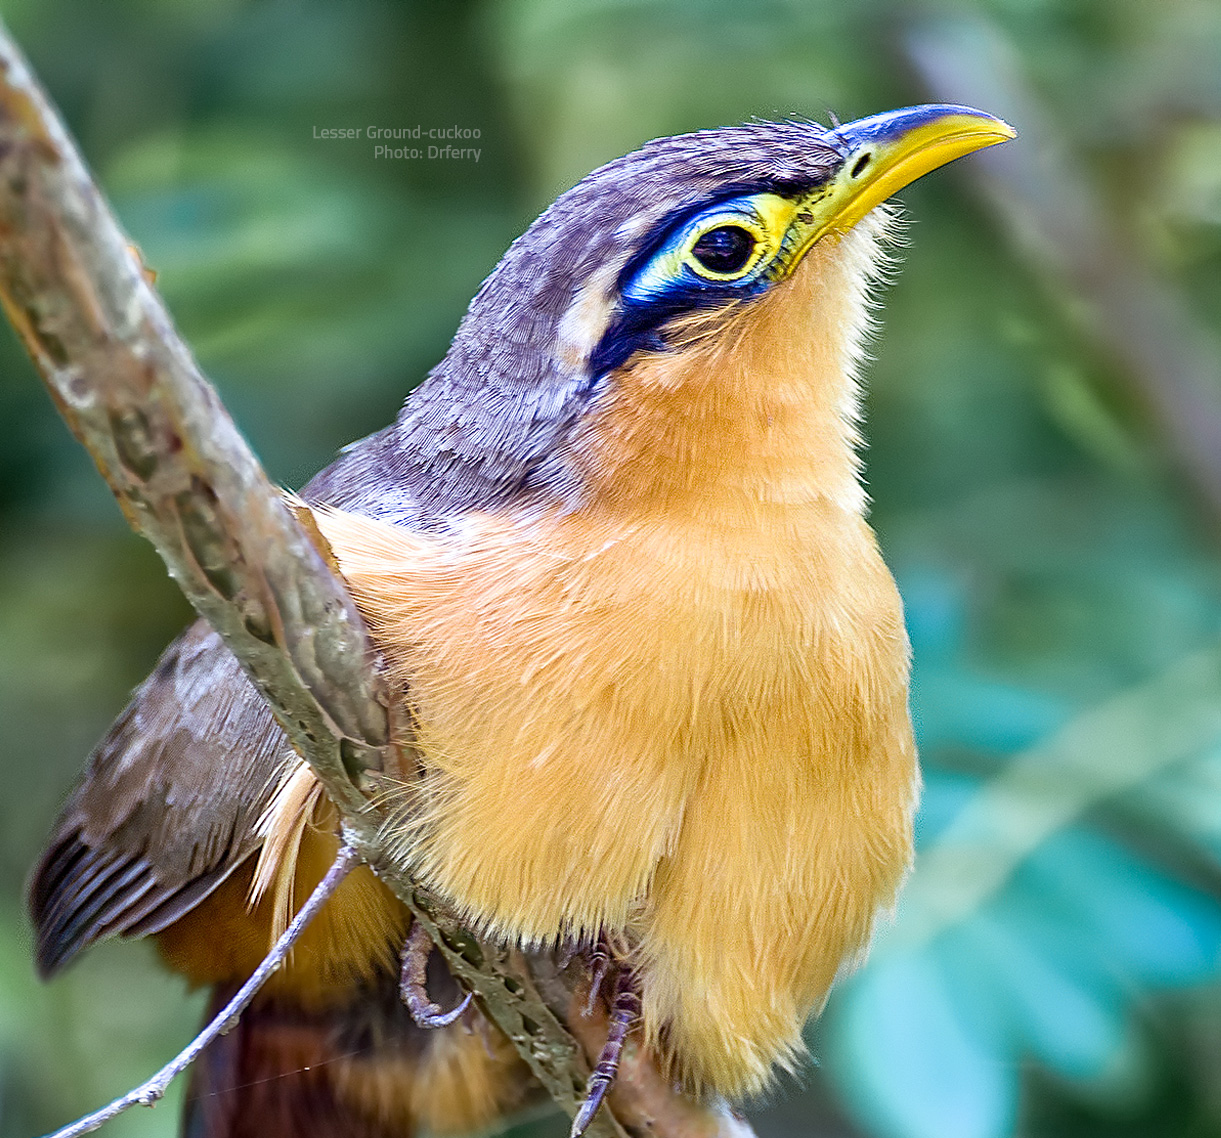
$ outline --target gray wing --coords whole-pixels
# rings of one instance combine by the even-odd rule
[[[30,884],[29,901],[37,937],[36,961],[43,976],[52,975],[90,944],[113,935],[138,936],[159,932],[194,907],[260,846],[254,827],[295,755],[264,701],[215,633],[201,620],[172,644],[91,756],[85,775],[63,810]]]

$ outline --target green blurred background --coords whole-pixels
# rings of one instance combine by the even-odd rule
[[[761,116],[853,117],[928,99],[972,102],[1016,122],[1021,141],[933,175],[902,194],[912,218],[903,272],[888,293],[870,381],[868,472],[876,525],[907,602],[915,655],[914,704],[927,776],[918,873],[866,969],[840,988],[810,1039],[818,1065],[750,1112],[760,1134],[948,1138],[1221,1134],[1221,486],[1211,464],[1221,453],[1221,10],[1216,0],[991,0],[987,2],[610,0],[393,3],[383,0],[0,0],[0,9],[59,104],[204,366],[276,479],[296,487],[348,441],[381,426],[444,350],[467,301],[507,244],[556,194],[598,164],[654,136]],[[104,945],[48,988],[34,981],[21,889],[55,811],[96,739],[189,613],[150,547],[133,537],[8,334],[0,336],[0,709],[7,790],[0,809],[0,1136],[27,1138],[126,1090],[188,1037],[202,1007],[137,944]],[[370,142],[316,140],[313,127],[423,125],[478,129],[479,161],[377,161]],[[174,1103],[112,1123],[114,1137],[174,1133]],[[563,1134],[555,1115],[528,1124],[529,1133]]]

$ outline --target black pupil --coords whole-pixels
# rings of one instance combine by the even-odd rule
[[[703,234],[692,248],[692,255],[708,270],[722,274],[732,273],[742,268],[750,260],[755,244],[755,238],[750,232],[739,226],[728,225],[715,228]]]

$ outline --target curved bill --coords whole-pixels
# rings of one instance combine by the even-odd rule
[[[837,128],[834,132],[845,148],[844,162],[829,180],[809,193],[800,204],[792,229],[793,265],[820,238],[830,233],[844,233],[876,206],[926,173],[963,155],[1016,137],[1016,131],[1001,119],[962,105],[922,105],[879,114]]]

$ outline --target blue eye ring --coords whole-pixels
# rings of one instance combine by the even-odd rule
[[[621,286],[623,299],[629,304],[669,302],[686,293],[692,297],[719,295],[753,289],[781,251],[796,207],[794,200],[769,192],[741,196],[709,207],[687,220],[669,235],[644,263],[636,267]],[[723,270],[702,261],[695,253],[696,246],[709,235],[721,229],[742,230],[753,239],[753,246],[740,265],[728,264]]]
[[[618,302],[606,329],[587,359],[591,376],[600,377],[628,362],[637,351],[666,351],[666,325],[678,316],[758,295],[782,278],[788,238],[802,199],[795,193],[781,193],[771,187],[711,203],[698,211],[658,227],[658,236],[625,263],[617,280]],[[722,260],[723,270],[715,265],[716,257],[701,259],[695,251],[700,242],[721,229],[744,230],[753,244],[739,265],[733,258]]]

